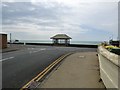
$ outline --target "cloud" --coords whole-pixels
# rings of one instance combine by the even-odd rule
[[[92,2],[92,3],[87,1],[75,0],[76,1],[71,0],[71,2],[68,2],[68,0],[41,0],[38,2],[35,0],[31,0],[31,2],[15,2],[11,3],[7,2],[3,2],[2,8],[3,30],[3,31],[7,32],[11,32],[19,34],[19,32],[29,34],[29,37],[30,39],[30,35],[35,39],[36,36],[41,39],[42,38],[46,38],[46,39],[52,35],[59,33],[64,33],[68,34],[72,36],[74,40],[78,40],[79,36],[87,34],[91,33],[90,34],[91,37],[96,31],[96,34],[99,34],[100,30],[105,37],[106,33],[108,36],[112,34],[116,37],[117,33],[117,19],[118,21],[117,14],[117,8],[118,8],[116,0],[109,2],[100,2],[100,0],[96,0],[99,2]],[[101,38],[101,40],[103,39],[105,38]],[[24,37],[27,38],[28,38],[28,37]]]

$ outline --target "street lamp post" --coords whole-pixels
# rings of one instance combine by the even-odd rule
[[[11,37],[11,32],[10,35],[10,46],[12,42]]]

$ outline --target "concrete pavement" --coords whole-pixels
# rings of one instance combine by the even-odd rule
[[[53,70],[39,86],[38,88],[105,88],[104,84],[101,82],[99,82],[100,77],[98,58],[96,55],[96,52],[80,52],[73,54],[65,59],[64,60],[58,68]]]

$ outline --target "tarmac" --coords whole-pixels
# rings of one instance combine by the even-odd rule
[[[96,54],[98,53],[96,52],[78,52],[76,53],[75,53],[69,56],[62,61],[56,68],[52,70],[52,72],[48,75],[47,76],[37,88],[100,88],[105,89],[105,87],[102,81],[100,82],[99,83],[100,78],[100,74],[99,63],[98,58]],[[25,47],[24,45],[20,45],[16,46],[17,45],[11,45],[13,46],[8,46],[8,48],[2,50],[2,53],[14,51],[22,49],[26,48]]]
[[[20,44],[8,44],[7,47],[8,48],[0,49],[0,53],[5,53],[15,51],[24,49],[28,47],[37,47],[33,45],[26,46],[28,45]]]
[[[63,60],[61,64],[50,73],[42,82],[37,88],[100,88],[105,89],[105,87],[102,81],[100,82],[99,83],[100,78],[99,63],[98,58],[96,54],[98,53],[96,52],[79,52],[75,53],[69,56]]]

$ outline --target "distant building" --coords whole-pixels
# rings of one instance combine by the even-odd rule
[[[0,33],[0,48],[7,48],[7,34]]]
[[[110,40],[109,43],[110,44],[114,46],[118,46],[119,48],[119,41],[118,40],[116,41]]]
[[[58,34],[54,36],[49,39],[53,39],[53,44],[56,45],[66,45],[70,44],[70,39],[72,39],[72,38],[65,34]]]

